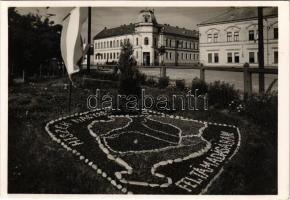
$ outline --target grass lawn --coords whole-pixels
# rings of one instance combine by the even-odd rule
[[[30,83],[14,85],[9,87],[8,150],[8,193],[60,193],[87,194],[102,193],[117,194],[121,192],[116,189],[108,182],[83,163],[72,156],[72,154],[62,149],[60,145],[52,141],[44,129],[46,123],[51,120],[59,117],[68,115],[68,90],[65,90],[63,84],[69,81],[65,79],[59,79],[36,83]],[[208,190],[208,194],[277,194],[277,130],[262,127],[242,117],[224,111],[212,109],[209,111],[175,111],[174,114],[201,120],[231,124],[239,126],[241,134],[241,146],[238,152],[229,163],[225,166],[224,171]],[[89,94],[93,94],[94,90],[77,88],[73,88],[72,97],[72,113],[86,111],[86,99]],[[165,89],[149,88],[145,91],[154,96],[167,92]],[[109,90],[114,92],[114,88]],[[276,122],[268,122],[275,124]]]

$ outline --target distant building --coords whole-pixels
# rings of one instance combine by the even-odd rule
[[[206,21],[203,22],[198,25],[200,36],[200,62],[207,66],[241,66],[246,62],[250,63],[250,66],[258,66],[258,19],[257,8],[232,8],[226,12]],[[278,65],[278,9],[276,8],[268,7],[263,9],[264,21],[264,59],[265,66],[272,67]]]
[[[118,27],[108,29],[106,27],[94,37],[94,64],[101,64],[117,62],[120,54],[122,43],[129,42],[133,45],[134,51],[134,55],[138,65],[150,66],[151,65],[160,65],[164,62],[164,65],[192,65],[198,62],[198,32],[195,30],[190,30],[173,26],[166,24],[158,24],[153,11],[147,9],[141,10],[136,22],[128,25],[122,25]],[[165,49],[165,53],[161,56],[160,52],[161,47]]]

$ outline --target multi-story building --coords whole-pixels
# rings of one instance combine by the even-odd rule
[[[122,25],[118,27],[108,29],[106,27],[94,37],[94,64],[102,64],[114,62],[117,62],[120,54],[123,42],[129,42],[133,45],[134,55],[138,65],[150,66],[155,65],[160,65],[164,63],[164,65],[192,65],[198,62],[199,57],[198,52],[198,32],[194,30],[190,30],[167,24],[158,24],[153,11],[147,9],[141,10],[136,22],[128,25]],[[160,49],[164,49],[162,54]]]
[[[250,8],[230,8],[227,12],[203,22],[198,25],[200,36],[199,44],[200,52],[200,62],[206,66],[241,66],[246,62],[250,64],[250,66],[258,66],[258,19],[257,8]],[[278,62],[278,9],[273,7],[267,7],[263,9],[263,23],[264,29],[263,33],[264,37],[264,62],[266,67],[270,67],[277,66]]]

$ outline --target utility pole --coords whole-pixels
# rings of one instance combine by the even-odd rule
[[[90,61],[91,45],[91,7],[88,7],[88,39],[87,39],[89,47],[87,54],[87,73],[90,73]]]
[[[264,45],[263,28],[263,7],[258,7],[258,53],[259,51],[258,56],[259,69],[263,70],[264,68]],[[263,93],[265,91],[265,87],[264,72],[260,72],[259,75],[259,93]]]

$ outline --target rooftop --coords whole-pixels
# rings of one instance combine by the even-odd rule
[[[98,39],[122,35],[131,34],[135,33],[135,24],[132,24],[132,23],[128,25],[122,25],[118,27],[112,28],[109,29],[105,27],[103,30],[96,35],[95,35],[93,39]],[[170,34],[182,36],[187,37],[198,37],[198,32],[195,30],[191,30],[183,28],[181,28],[177,26],[172,26],[168,24],[158,24],[157,27],[159,27],[161,31],[162,32],[166,34]]]
[[[132,24],[126,25],[122,25],[118,27],[112,28],[109,29],[105,27],[103,30],[96,35],[95,35],[93,39],[95,40],[96,39],[106,38],[109,37],[116,36],[129,34],[133,34],[135,31],[135,25],[131,23]]]
[[[231,8],[225,12],[220,14],[220,15],[214,17],[202,22],[199,24],[197,25],[201,26],[218,23],[224,23],[234,21],[248,20],[258,18],[258,16],[257,7],[241,7],[243,8],[237,7],[233,7],[235,8]],[[271,17],[278,16],[278,8],[276,7],[264,7],[263,12],[263,16],[266,17]]]

